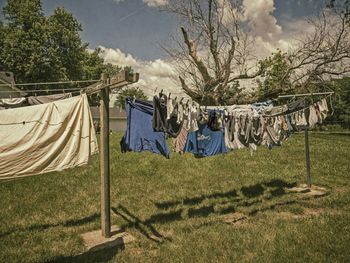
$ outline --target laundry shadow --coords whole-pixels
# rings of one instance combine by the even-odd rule
[[[249,186],[243,186],[238,190],[234,189],[229,191],[206,194],[175,200],[154,203],[156,207],[164,211],[151,215],[149,218],[142,220],[124,206],[120,205],[116,208],[112,208],[115,214],[120,216],[127,222],[121,227],[126,228],[134,228],[147,238],[158,243],[164,240],[170,240],[159,233],[154,226],[154,224],[164,224],[193,218],[204,217],[214,214],[221,215],[236,212],[237,208],[242,207],[253,207],[253,206],[283,195],[287,194],[286,189],[296,186],[296,183],[289,183],[282,180],[273,180]],[[294,202],[293,200],[288,201],[279,203],[272,205],[265,209],[272,209],[277,206]],[[259,209],[253,209],[249,215],[253,215],[266,208]]]
[[[109,261],[115,257],[118,253],[125,249],[125,245],[122,241],[122,237],[121,240],[120,245],[112,247],[107,247],[103,249],[96,251],[90,251],[74,256],[59,256],[52,260],[46,261],[48,263],[94,263],[105,262]]]
[[[121,226],[122,229],[133,228],[137,230],[148,239],[157,243],[160,243],[164,241],[171,241],[171,239],[160,234],[152,224],[152,223],[157,222],[167,222],[170,220],[176,220],[181,218],[181,210],[176,213],[158,214],[153,216],[146,220],[142,220],[123,206],[119,205],[118,207],[112,207],[111,210],[117,215],[123,218],[127,222]]]
[[[46,230],[50,228],[59,227],[57,226],[71,227],[80,226],[88,223],[93,222],[100,218],[100,214],[99,213],[95,213],[91,215],[83,218],[78,219],[74,219],[68,220],[64,222],[53,224],[35,224],[28,226],[30,227],[22,228],[18,228],[2,233],[0,233],[0,238],[1,238],[16,232],[35,231],[42,231]]]
[[[238,190],[234,189],[229,191],[223,192],[218,192],[210,194],[206,194],[192,197],[187,197],[183,199],[160,202],[155,203],[155,206],[159,209],[167,210],[168,209],[179,206],[193,206],[201,204],[205,200],[227,199],[231,202],[236,202],[240,201],[244,203],[244,201],[253,198],[259,197],[264,195],[268,190],[273,198],[279,196],[286,194],[285,189],[295,187],[296,183],[295,182],[291,183],[278,179],[277,179],[266,182],[264,182],[248,186],[243,186]],[[247,202],[247,206],[248,206],[250,202]],[[241,193],[241,195],[238,194]]]

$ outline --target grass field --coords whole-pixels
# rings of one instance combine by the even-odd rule
[[[100,227],[99,163],[97,157],[90,166],[67,171],[0,183],[0,262],[223,262],[350,262],[350,151],[350,136],[314,134],[310,135],[312,165],[311,169],[313,184],[329,188],[328,196],[307,199],[299,194],[288,193],[287,189],[295,185],[305,183],[305,157],[303,135],[294,135],[280,147],[271,150],[261,147],[251,156],[249,150],[241,150],[214,157],[198,159],[189,154],[182,156],[173,153],[170,161],[159,155],[148,153],[133,153],[121,154],[119,144],[121,134],[113,134],[111,142],[111,189],[112,221],[134,236],[137,240],[122,247],[79,255],[85,250],[80,234]],[[243,214],[248,218],[231,224],[224,221],[234,212]]]

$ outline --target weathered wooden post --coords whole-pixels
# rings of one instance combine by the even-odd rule
[[[308,188],[311,188],[311,182],[310,165],[310,158],[309,143],[309,139],[308,128],[306,125],[305,130],[305,143],[306,161],[306,168],[307,180],[307,184]]]
[[[101,89],[100,94],[100,121],[101,125],[100,138],[100,164],[101,186],[101,222],[102,236],[108,239],[111,235],[111,230],[110,207],[110,175],[109,152],[109,85],[108,87],[109,78],[107,74],[102,74],[101,79],[106,87]]]

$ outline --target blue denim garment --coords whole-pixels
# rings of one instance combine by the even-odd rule
[[[122,152],[133,151],[138,152],[145,151],[149,151],[155,153],[161,154],[168,158],[170,154],[169,149],[167,145],[165,137],[165,133],[161,132],[155,132],[152,125],[153,113],[153,105],[139,100],[134,101],[130,99],[126,99],[125,108],[127,115],[127,127],[124,135],[120,143],[121,145]]]
[[[184,148],[184,152],[190,152],[199,157],[212,156],[217,154],[229,152],[225,145],[224,136],[224,130],[218,131],[213,131],[209,128],[207,124],[200,124],[198,131],[189,133],[187,139],[186,144]],[[207,112],[210,114],[210,111]]]

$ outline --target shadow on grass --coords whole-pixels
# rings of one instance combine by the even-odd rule
[[[64,262],[71,263],[91,263],[106,262],[111,260],[113,258],[120,252],[125,249],[125,245],[122,243],[121,245],[113,247],[109,247],[96,251],[89,251],[85,253],[79,255],[73,256],[60,256],[52,260],[45,262],[56,263],[66,263]]]
[[[0,238],[11,234],[16,232],[33,231],[42,231],[51,228],[60,226],[69,227],[74,227],[83,225],[94,221],[100,218],[100,214],[99,213],[95,213],[95,214],[80,219],[68,220],[64,222],[60,223],[52,224],[35,224],[30,226],[26,228],[18,228],[8,231],[4,233],[0,233]]]
[[[181,211],[179,214],[175,213],[159,214],[145,221],[142,220],[132,213],[122,205],[120,205],[116,208],[112,207],[112,211],[116,214],[122,217],[128,224],[121,226],[122,229],[134,227],[136,229],[148,239],[157,243],[159,243],[165,240],[170,241],[172,240],[166,237],[165,237],[158,232],[151,224],[153,222],[163,222],[161,221],[167,222],[173,218],[181,219]]]
[[[265,200],[269,200],[286,194],[285,189],[294,187],[297,183],[289,183],[282,180],[273,180],[268,182],[264,182],[249,186],[244,186],[237,190],[234,189],[223,193],[220,192],[186,198],[179,200],[175,200],[160,202],[155,204],[158,209],[172,209],[172,211],[167,211],[158,213],[151,215],[148,219],[142,220],[122,205],[112,209],[114,213],[122,217],[127,223],[121,227],[126,228],[134,228],[147,238],[158,243],[164,240],[171,240],[161,235],[152,224],[163,224],[175,221],[187,220],[185,218],[206,217],[212,214],[222,215],[223,214],[234,213],[238,207],[249,207],[261,203]],[[249,215],[254,215],[258,212],[274,208],[281,205],[293,203],[297,201],[290,200],[286,202],[277,203],[266,208],[256,209],[250,212]],[[204,201],[212,202],[212,204],[199,207]]]
[[[272,196],[277,196],[285,194],[285,188],[291,188],[296,186],[296,183],[289,183],[282,180],[276,179],[278,180],[273,180],[268,182],[264,182],[257,184],[249,186],[244,186],[238,191],[234,189],[223,193],[219,192],[211,194],[206,195],[202,195],[189,198],[185,198],[181,200],[167,201],[163,202],[155,203],[156,207],[160,209],[168,209],[179,205],[188,206],[198,205],[205,200],[210,200],[222,198],[233,199],[239,200],[240,198],[238,192],[242,193],[243,198],[255,198],[263,195],[266,191],[270,191]]]

